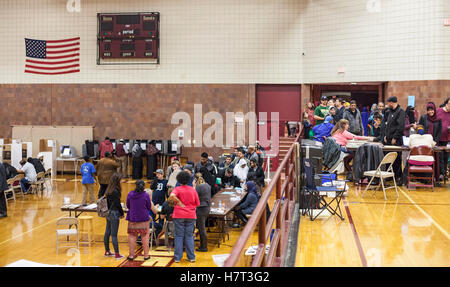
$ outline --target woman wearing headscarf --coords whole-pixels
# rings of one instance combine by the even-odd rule
[[[438,142],[441,136],[442,128],[442,124],[441,120],[437,118],[436,111],[436,107],[434,103],[430,102],[426,105],[427,110],[427,114],[423,115],[420,119],[419,124],[423,126],[426,134],[429,134],[433,136],[433,141]]]
[[[245,159],[241,158],[238,163],[234,169],[234,175],[240,179],[241,185],[246,181],[249,168]]]
[[[373,123],[373,117],[375,113],[378,109],[377,108],[377,104],[372,104],[370,111],[370,114],[368,120],[368,124]]]
[[[412,132],[413,130],[414,132],[412,133],[416,133],[415,131],[417,128],[417,124],[415,114],[415,108],[412,106],[408,106],[405,111],[405,122],[404,135],[407,137],[409,137]]]
[[[235,208],[235,215],[245,224],[246,224],[248,220],[246,216],[252,214],[257,205],[259,200],[259,196],[257,187],[255,183],[251,181],[248,181],[245,186],[245,188],[247,192],[247,194],[244,201]]]

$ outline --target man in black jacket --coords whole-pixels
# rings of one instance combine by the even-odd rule
[[[201,159],[199,163],[195,166],[194,171],[194,175],[199,172],[203,174],[202,175],[205,181],[211,186],[211,191],[213,196],[217,191],[217,190],[215,186],[217,173],[216,172],[215,167],[212,162],[208,158],[208,154],[204,151],[201,155]]]
[[[3,164],[0,164],[0,218],[8,217],[7,216],[7,207],[4,191],[8,189],[7,179],[6,176],[6,172],[5,168]]]
[[[233,174],[233,170],[232,168],[228,168],[225,172],[223,176],[221,178],[221,187],[224,188],[233,188],[240,187],[240,180],[234,175]]]
[[[264,181],[265,179],[264,170],[263,172],[262,167],[258,166],[257,160],[253,158],[250,161],[250,165],[251,165],[248,171],[247,177],[247,181],[252,181],[256,183],[260,188],[264,187],[265,183]]]
[[[28,161],[29,162],[35,167],[36,173],[45,172],[45,169],[41,161],[37,158],[28,158],[27,162]]]
[[[389,108],[385,111],[385,115],[383,119],[383,126],[381,131],[384,135],[382,143],[385,145],[403,146],[403,140],[405,121],[405,113],[404,111],[397,102],[397,98],[394,96],[392,96],[387,99],[387,104]],[[399,152],[395,161],[393,165],[395,176],[399,185],[402,185],[401,178],[402,173],[401,164],[401,152]]]

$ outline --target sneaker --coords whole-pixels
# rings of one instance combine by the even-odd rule
[[[109,251],[105,251],[105,252],[104,256],[107,257],[111,257],[115,255]]]
[[[180,263],[180,260],[174,260],[175,263]]]
[[[116,253],[115,255],[115,259],[118,260],[125,258],[123,257],[125,256],[120,255],[122,254]]]
[[[194,259],[188,259],[189,262],[194,263],[195,263],[196,260]]]

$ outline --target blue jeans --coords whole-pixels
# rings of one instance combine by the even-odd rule
[[[115,210],[110,210],[109,215],[106,219],[106,228],[104,236],[104,241],[105,251],[109,251],[110,250],[109,245],[109,240],[110,236],[112,238],[112,242],[114,249],[117,254],[119,253],[119,249],[117,236],[118,232],[120,219],[120,215],[119,211]]]
[[[30,186],[30,184],[28,183],[30,183],[26,178],[22,178],[20,181],[20,184],[23,192],[26,193],[28,190]]]
[[[173,219],[175,231],[175,238],[174,242],[175,246],[174,259],[179,262],[183,256],[183,248],[185,246],[188,260],[195,260],[194,245],[194,240],[193,233],[196,220],[195,219],[177,218]]]

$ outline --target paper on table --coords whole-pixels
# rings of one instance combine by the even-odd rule
[[[223,195],[232,195],[236,193],[233,192],[222,192]]]

